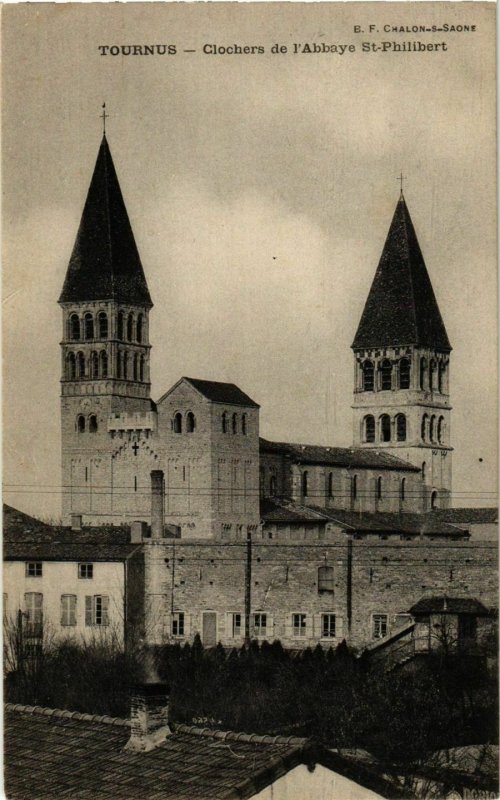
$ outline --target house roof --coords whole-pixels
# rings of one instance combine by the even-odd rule
[[[468,524],[496,524],[498,521],[498,508],[493,507],[487,508],[460,508],[438,509],[431,512],[433,517],[449,523]]]
[[[120,302],[152,306],[151,300],[140,258],[121,191],[107,140],[104,134],[100,147],[78,231],[59,302],[63,303],[100,300],[114,300]]]
[[[130,529],[124,526],[86,526],[77,532],[68,526],[53,526],[4,504],[3,509],[3,555],[5,560],[25,560],[29,559],[67,561],[120,561],[127,558],[141,546],[130,542]]]
[[[402,194],[397,205],[379,263],[362,315],[353,343],[353,349],[366,349],[380,347],[410,345],[422,346],[449,352],[451,347],[407,206]]]
[[[406,512],[401,514],[380,512],[361,513],[342,509],[328,508],[320,506],[303,506],[290,502],[268,499],[261,503],[261,518],[267,523],[278,522],[290,523],[297,522],[331,522],[352,532],[388,534],[399,534],[417,536],[438,536],[458,538],[468,538],[468,530],[435,519],[428,513],[423,514]]]
[[[434,596],[423,598],[410,608],[409,612],[414,616],[432,614],[472,614],[478,616],[486,616],[490,613],[486,607],[478,600],[471,598],[457,598],[442,596]]]
[[[260,437],[260,452],[283,455],[303,464],[322,464],[347,468],[368,468],[414,472],[420,472],[419,468],[412,464],[383,451],[359,448],[344,448],[282,442],[273,442]]]
[[[187,381],[206,398],[213,402],[230,405],[235,405],[259,408],[259,405],[240,389],[235,384],[213,381],[197,379],[184,376],[181,380]]]
[[[130,721],[62,711],[7,704],[4,728],[4,763],[6,792],[9,798],[24,800],[29,797],[46,798],[76,797],[80,800],[170,800],[218,800],[224,798],[250,798],[299,764],[320,763],[384,797],[402,796],[373,770],[361,763],[357,764],[316,746],[309,740],[292,737],[262,736],[209,730],[183,725],[172,726],[173,732],[156,749],[146,752],[123,751],[130,734]]]

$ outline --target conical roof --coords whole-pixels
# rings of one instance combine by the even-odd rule
[[[352,347],[356,349],[378,348],[392,346],[415,345],[439,350],[450,351],[451,347],[405,200],[402,194],[397,205],[376,273],[369,293]]]
[[[100,147],[76,239],[59,302],[76,302],[100,300],[114,300],[130,304],[152,305],[143,269],[124,202],[107,140],[104,134]]]

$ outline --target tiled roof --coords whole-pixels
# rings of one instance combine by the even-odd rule
[[[123,526],[84,527],[81,531],[75,531],[67,526],[56,526],[50,525],[4,504],[3,511],[3,554],[5,560],[17,560],[36,559],[40,560],[103,561],[120,561],[125,559],[138,549],[138,545],[130,543],[130,530]]]
[[[344,448],[281,442],[273,442],[260,437],[260,453],[274,453],[287,456],[300,463],[323,464],[348,468],[369,468],[416,472],[421,471],[418,467],[383,451],[358,448]]]
[[[396,513],[372,512],[362,513],[341,509],[327,508],[319,506],[301,506],[292,502],[267,499],[261,503],[261,517],[265,523],[280,522],[288,523],[299,522],[332,522],[353,532],[389,534],[399,534],[417,536],[440,536],[458,538],[468,538],[468,531],[435,518],[429,513],[422,514],[405,512],[400,514]]]
[[[355,349],[362,349],[413,344],[450,352],[451,347],[405,200],[402,195],[398,202],[381,257],[352,346]]]
[[[120,302],[150,306],[152,304],[141,262],[107,141],[104,135],[99,151],[76,239],[59,302],[73,302],[103,300],[115,300]]]
[[[378,774],[363,764],[356,764],[313,745],[311,741],[290,737],[257,736],[240,733],[204,730],[184,725],[173,726],[173,732],[155,749],[148,752],[123,751],[130,734],[128,721],[37,708],[6,705],[4,736],[5,753],[4,760],[6,795],[15,800],[45,800],[65,797],[86,800],[207,800],[251,797],[299,764],[321,762],[333,770],[386,797],[399,796]]]
[[[479,616],[484,616],[490,613],[482,603],[476,599],[464,598],[457,598],[442,596],[436,596],[421,598],[409,611],[414,616],[431,613],[472,614]]]
[[[431,512],[433,517],[440,520],[451,523],[476,524],[494,524],[498,522],[498,508],[494,507],[488,508],[459,508],[439,509]]]
[[[185,377],[183,379],[187,381],[205,397],[214,402],[232,405],[238,405],[249,406],[258,408],[260,406],[234,384],[228,383],[204,380]]]

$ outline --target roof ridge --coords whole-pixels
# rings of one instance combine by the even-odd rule
[[[17,703],[11,703],[7,702],[5,705],[5,711],[12,711],[34,715],[49,716],[49,717],[69,719],[94,723],[114,725],[120,727],[131,727],[131,720],[105,715],[91,714],[80,712],[61,709],[52,709],[48,707],[24,705]]]
[[[175,732],[183,733],[226,741],[235,741],[252,743],[257,744],[281,744],[290,746],[304,747],[311,739],[301,737],[264,735],[234,731],[224,731],[219,729],[201,728],[195,726],[182,723],[174,723],[172,727]]]

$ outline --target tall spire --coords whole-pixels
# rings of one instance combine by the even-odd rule
[[[394,346],[415,345],[450,352],[451,347],[404,197],[401,193],[378,266],[352,347],[356,349],[378,348]]]
[[[76,239],[59,302],[76,302],[100,300],[114,300],[120,302],[152,306],[149,292],[107,140],[104,133],[101,143]]]

